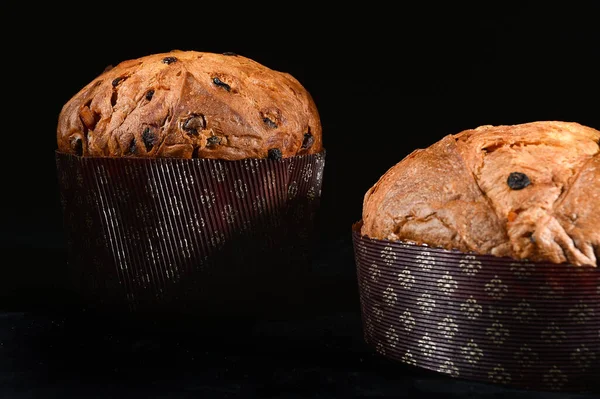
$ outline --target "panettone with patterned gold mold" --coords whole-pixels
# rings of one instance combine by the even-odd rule
[[[379,354],[406,364],[465,379],[533,390],[587,393],[600,391],[597,383],[600,367],[600,269],[598,265],[600,237],[600,168],[599,131],[574,122],[536,121],[516,125],[482,126],[446,136],[427,148],[415,150],[387,171],[364,197],[362,219],[352,226],[364,339]]]

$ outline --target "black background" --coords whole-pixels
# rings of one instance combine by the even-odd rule
[[[569,120],[600,128],[598,54],[600,39],[597,10],[591,5],[562,7],[561,2],[520,2],[513,6],[442,5],[426,1],[417,6],[406,3],[341,3],[337,5],[283,2],[272,5],[252,2],[242,5],[200,2],[194,6],[170,2],[126,8],[125,4],[72,4],[67,7],[38,5],[22,2],[2,7],[0,30],[2,41],[2,166],[0,237],[3,252],[0,282],[3,309],[8,312],[53,311],[62,307],[61,278],[64,268],[62,229],[54,162],[57,118],[63,104],[108,65],[147,54],[175,49],[238,53],[296,77],[312,95],[320,112],[327,155],[319,227],[319,251],[328,264],[328,271],[350,285],[339,288],[346,312],[357,310],[353,284],[354,266],[351,255],[350,228],[360,218],[363,195],[380,175],[414,149],[426,147],[446,135],[484,124],[509,124],[540,120]]]
[[[179,49],[237,53],[296,76],[315,98],[321,115],[325,146],[328,152],[322,202],[325,240],[348,235],[350,225],[360,218],[363,195],[381,174],[415,148],[427,146],[446,135],[484,124],[508,124],[547,119],[570,120],[600,128],[600,116],[597,111],[599,33],[596,9],[591,6],[583,7],[524,2],[514,7],[439,5],[426,2],[419,6],[391,8],[378,4],[330,9],[303,4],[251,5],[246,9],[222,5],[182,6],[173,11],[152,7],[127,9],[122,5],[62,9],[31,7],[24,2],[3,13],[3,74],[4,114],[2,118],[4,186],[2,224],[2,244],[9,247],[32,248],[62,246],[54,166],[56,123],[62,104],[109,65],[150,53]]]

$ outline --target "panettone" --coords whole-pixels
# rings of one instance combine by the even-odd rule
[[[367,192],[364,197],[361,233],[371,238],[403,241],[482,254],[489,254],[533,261],[597,266],[600,255],[600,131],[574,122],[537,121],[515,125],[482,126],[446,136],[427,148],[414,151],[388,170]]]
[[[194,51],[173,51],[125,61],[105,71],[75,94],[64,106],[60,112],[57,129],[58,151],[85,156],[112,157],[149,157],[204,158],[234,160],[249,158],[282,158],[297,155],[317,153],[322,150],[321,124],[316,106],[309,92],[290,74],[273,70],[249,58],[231,53],[222,54]]]

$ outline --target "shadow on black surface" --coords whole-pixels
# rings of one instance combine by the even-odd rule
[[[440,374],[406,366],[383,358],[366,347],[361,340],[360,320],[354,312],[294,322],[262,322],[236,333],[208,336],[202,333],[203,324],[169,325],[116,325],[94,315],[75,315],[11,313],[0,316],[3,347],[1,378],[3,382],[0,392],[12,398],[29,397],[173,397],[178,398],[201,397],[358,397],[367,396],[420,397],[424,395],[444,397],[499,397],[510,395],[519,398],[592,398],[584,395],[529,392],[455,379]]]
[[[14,398],[66,398],[130,398],[255,397],[278,398],[315,397],[328,398],[351,397],[402,397],[485,398],[511,396],[515,398],[592,399],[593,395],[532,392],[452,378],[443,374],[412,367],[389,360],[374,352],[363,341],[351,246],[344,238],[325,250],[321,250],[311,269],[319,283],[314,285],[311,306],[314,312],[274,319],[234,318],[230,317],[212,318],[175,315],[121,315],[81,310],[75,307],[72,294],[61,285],[63,253],[59,250],[22,253],[21,259],[27,259],[11,287],[5,282],[5,297],[11,297],[12,302],[6,302],[0,317],[0,396]]]
[[[76,311],[83,307],[89,307],[78,293],[69,273],[65,248],[15,248],[3,248],[5,259],[14,259],[19,260],[3,270],[4,275],[0,282],[0,311],[15,312],[51,312]],[[325,314],[338,311],[356,310],[358,305],[358,293],[351,239],[349,235],[335,241],[327,246],[315,243],[314,259],[302,272],[302,280],[294,282],[289,291],[302,294],[301,300],[288,302],[296,307],[296,312],[304,315]],[[215,308],[205,314],[213,319],[228,318],[228,313],[221,315],[219,304],[215,302]],[[226,302],[226,295],[220,295],[223,299],[222,308],[230,313],[235,312],[235,302]],[[150,310],[135,312],[153,319],[158,314]],[[172,307],[166,305],[164,315],[168,318],[175,317]],[[274,287],[275,298],[284,290],[280,287]],[[121,306],[127,317],[131,315],[126,307]],[[264,302],[268,300],[268,293],[263,289]],[[247,287],[245,293],[250,296],[252,287]],[[240,287],[249,280],[236,282]],[[275,286],[277,281],[270,281],[269,286]],[[239,301],[242,295],[231,296]],[[280,318],[285,318],[285,313],[279,312]],[[236,316],[243,318],[243,314],[239,311]],[[217,294],[217,289],[213,287],[211,292]],[[240,309],[248,310],[247,307],[239,306]],[[225,280],[231,276],[227,275],[221,279]],[[273,313],[264,316],[272,317]],[[229,279],[230,284],[235,283]]]

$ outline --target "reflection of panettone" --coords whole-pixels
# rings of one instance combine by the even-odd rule
[[[399,240],[450,249],[543,262],[568,263],[576,265],[597,265],[600,255],[600,131],[572,122],[538,121],[516,125],[483,126],[447,136],[425,149],[416,150],[387,171],[366,194],[363,203],[362,234],[375,239]]]
[[[59,116],[57,138],[59,151],[86,156],[120,156],[198,158],[234,160],[249,158],[277,158],[321,152],[322,148],[320,119],[314,102],[307,90],[291,75],[273,70],[243,56],[228,53],[220,54],[191,51],[172,51],[122,62],[98,76],[65,104]]]

